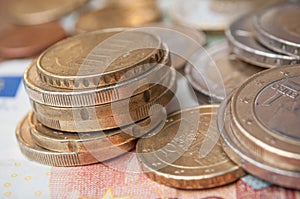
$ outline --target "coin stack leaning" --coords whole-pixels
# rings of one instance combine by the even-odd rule
[[[244,61],[261,67],[268,68],[276,67],[286,65],[293,65],[300,64],[300,34],[299,29],[300,23],[299,19],[300,15],[299,8],[300,10],[300,5],[299,1],[289,1],[268,7],[257,13],[248,14],[233,22],[226,32],[227,39],[231,47],[233,53],[242,60]]]
[[[248,172],[263,179],[272,183],[290,188],[300,189],[300,136],[299,131],[300,101],[299,97],[300,85],[300,65],[294,65],[274,68],[261,72],[247,80],[244,84],[233,93],[233,96],[224,102],[218,116],[218,128],[224,139],[224,149],[230,158]]]
[[[56,166],[72,166],[89,164],[109,159],[122,154],[134,148],[137,137],[141,136],[158,128],[161,122],[160,107],[166,106],[173,97],[176,87],[176,79],[175,70],[171,66],[169,51],[159,38],[151,34],[132,30],[116,29],[109,29],[100,31],[86,33],[66,39],[50,47],[38,58],[37,62],[31,64],[24,73],[24,84],[34,110],[22,120],[17,128],[16,135],[22,152],[30,159],[45,164]],[[161,106],[153,106],[157,103]]]

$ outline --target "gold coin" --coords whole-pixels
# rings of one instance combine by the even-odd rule
[[[36,162],[52,166],[80,166],[84,165],[91,164],[107,160],[118,156],[134,148],[135,144],[135,140],[129,140],[119,145],[104,149],[96,149],[95,151],[79,152],[57,152],[45,149],[37,145],[33,139],[30,132],[30,128],[28,123],[28,119],[29,115],[26,115],[20,122],[16,130],[16,135],[19,146],[22,153],[29,159]]]
[[[125,127],[121,129],[117,129],[108,131],[102,131],[89,133],[74,133],[58,131],[48,128],[41,124],[36,118],[33,112],[31,112],[28,117],[31,135],[33,140],[40,146],[44,148],[52,151],[63,152],[83,152],[96,151],[100,149],[105,149],[108,151],[112,148],[116,147],[121,146],[125,143],[132,142],[137,138],[156,129],[162,123],[160,117],[151,117],[151,120],[148,118],[134,124],[144,128],[138,128],[131,125]]]
[[[159,9],[155,2],[151,1],[147,3],[146,1],[142,2],[138,3],[128,4],[127,5],[122,3],[122,6],[117,6],[120,4],[114,4],[92,12],[80,16],[78,20],[75,25],[75,32],[80,33],[108,28],[125,27],[135,27],[154,22],[160,20],[161,14]]]
[[[187,78],[193,87],[198,91],[209,96],[214,98],[218,100],[223,100],[227,93],[229,93],[243,83],[246,79],[255,74],[261,71],[263,69],[239,60],[236,56],[230,53],[230,48],[226,42],[220,42],[222,43],[215,44],[206,49],[206,50],[196,54],[191,58],[192,62],[190,63],[197,63],[196,67],[189,63],[185,69],[185,73]]]
[[[297,66],[289,66],[277,68],[261,72],[247,80],[233,95],[231,107],[233,124],[234,129],[237,133],[237,136],[247,149],[252,151],[256,157],[260,157],[262,163],[281,169],[300,172],[300,137],[299,133],[300,125],[299,121],[300,111],[299,113],[300,101],[299,95],[300,87],[300,65]]]
[[[41,76],[41,80],[54,87],[61,88],[77,89],[101,87],[123,82],[123,81],[134,78],[143,73],[151,69],[157,63],[161,60],[164,54],[161,46],[161,42],[159,38],[151,34],[132,30],[116,29],[105,30],[88,33],[83,34],[66,39],[47,49],[39,58],[37,62],[37,72]]]
[[[241,143],[240,132],[236,131],[235,130],[232,125],[233,123],[232,119],[233,117],[231,110],[232,99],[231,96],[223,102],[218,113],[218,128],[224,140],[223,144],[223,148],[227,155],[235,162],[248,172],[256,176],[269,182],[277,185],[284,186],[290,188],[300,189],[300,172],[290,171],[278,168],[275,166],[271,166],[265,163],[262,155],[257,156],[255,148],[254,150],[248,148],[245,145]],[[280,161],[276,163],[281,163]]]
[[[41,24],[56,20],[88,2],[88,0],[63,0],[65,1],[57,0],[10,0],[8,3],[9,14],[13,20],[14,23],[22,25],[32,25]]]
[[[35,63],[33,63],[28,67],[24,73],[24,82],[25,88],[29,96],[32,100],[45,105],[61,107],[75,107],[90,106],[108,103],[119,100],[128,98],[146,90],[149,88],[149,82],[161,82],[161,75],[156,74],[165,74],[169,71],[169,67],[164,66],[171,66],[168,49],[167,50],[165,46],[166,52],[164,56],[159,65],[153,67],[148,71],[141,75],[135,78],[121,83],[116,85],[113,85],[102,88],[93,89],[77,90],[58,88],[53,87],[39,80],[39,78],[36,67]],[[132,93],[132,88],[137,89]]]
[[[33,108],[39,121],[48,127],[62,131],[75,132],[85,132],[107,130],[125,126],[149,117],[150,111],[153,105],[157,105],[158,104],[164,107],[173,99],[176,88],[176,76],[175,69],[172,69],[172,73],[170,74],[169,85],[166,87],[157,85],[146,91],[132,98],[101,105],[85,107],[55,107],[43,105],[32,101]],[[153,113],[154,113],[160,110],[152,109]]]
[[[208,105],[185,110],[168,116],[164,128],[158,133],[150,137],[139,140],[137,144],[137,156],[140,161],[143,170],[148,177],[160,183],[165,185],[183,189],[201,189],[214,187],[224,185],[232,182],[241,177],[244,173],[242,169],[236,165],[227,157],[222,148],[218,132],[216,126],[216,117],[218,105]],[[192,121],[196,119],[197,121]]]

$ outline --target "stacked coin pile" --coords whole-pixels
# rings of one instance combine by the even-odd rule
[[[300,15],[299,11],[300,7],[300,3],[296,1],[292,1],[290,2],[281,3],[264,9],[257,13],[247,15],[233,22],[226,32],[226,35],[229,43],[232,48],[232,52],[242,60],[249,63],[262,67],[269,68],[286,65],[300,64],[300,46],[299,19]]]
[[[159,126],[161,121],[160,106],[152,106],[158,104],[165,107],[173,97],[176,87],[175,82],[176,78],[175,71],[171,67],[170,56],[167,46],[163,44],[159,38],[154,35],[139,31],[119,29],[109,29],[95,32],[86,33],[66,39],[47,49],[24,73],[24,83],[34,111],[26,116],[17,128],[17,137],[21,150],[28,158],[44,164],[59,166],[71,166],[89,164],[110,159],[134,148],[136,138],[150,132]]]
[[[299,119],[300,115],[299,108],[300,74],[300,66],[296,65],[270,69],[253,76],[234,92],[232,97],[225,101],[218,116],[218,127],[225,141],[223,148],[231,159],[250,173],[275,184],[291,188],[300,189],[300,152]]]

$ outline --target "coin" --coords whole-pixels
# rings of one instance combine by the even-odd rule
[[[62,131],[75,132],[85,132],[107,130],[125,126],[149,117],[151,108],[153,113],[157,112],[160,109],[154,109],[151,107],[158,104],[164,107],[170,102],[174,95],[176,88],[176,75],[174,69],[173,70],[167,88],[163,86],[155,86],[141,94],[130,99],[126,99],[106,104],[86,107],[64,107],[66,108],[58,107],[54,107],[42,105],[32,101],[32,105],[39,121],[48,127]]]
[[[214,105],[207,105],[184,110],[168,116],[164,128],[158,133],[147,138],[140,139],[137,144],[137,156],[141,164],[142,169],[149,178],[165,185],[183,189],[201,189],[214,187],[224,185],[232,182],[241,177],[244,173],[242,169],[236,165],[227,157],[223,151],[217,130],[215,120],[218,106]],[[200,123],[191,123],[197,115]],[[211,151],[205,151],[210,147]],[[178,132],[179,129],[185,132]],[[202,154],[204,148],[205,154]]]
[[[53,166],[64,166],[62,167],[71,166],[80,166],[84,165],[91,164],[107,160],[125,153],[125,152],[130,150],[134,148],[135,144],[135,139],[134,141],[130,140],[127,142],[122,143],[118,146],[111,147],[107,149],[97,149],[96,151],[80,152],[57,152],[45,149],[37,145],[33,140],[30,132],[30,128],[28,122],[28,114],[20,122],[17,127],[16,131],[16,135],[19,146],[21,151],[28,159],[39,163],[48,165]]]
[[[164,55],[162,51],[160,39],[152,34],[130,30],[126,30],[118,28],[87,33],[72,37],[62,41],[47,49],[39,58],[37,62],[37,70],[42,80],[54,87],[75,89],[92,88],[101,87],[119,83],[126,80],[134,78],[147,71],[153,67],[154,63],[158,63]]]
[[[147,2],[145,1],[141,2],[140,3],[136,3],[124,5],[122,2],[122,6],[108,6],[101,9],[84,14],[80,16],[75,25],[75,32],[80,33],[108,28],[125,27],[135,27],[154,22],[160,20],[161,16],[160,10],[154,1]]]
[[[236,54],[239,58],[246,62],[259,66],[269,68],[285,65],[299,64],[300,60],[293,57],[276,53],[270,50],[257,42],[252,31],[252,27],[253,15],[247,15],[232,23],[229,28],[226,32],[226,36],[230,45],[232,49],[232,52]]]
[[[36,66],[34,62],[25,70],[23,80],[24,78],[24,85],[28,95],[31,99],[37,102],[45,105],[61,107],[75,107],[90,106],[108,103],[122,99],[125,99],[144,91],[149,88],[149,83],[159,83],[163,85],[167,85],[166,81],[167,79],[162,80],[161,75],[156,74],[162,74],[167,75],[170,70],[165,66],[170,66],[169,55],[168,50],[165,54],[163,59],[160,64],[154,67],[147,72],[135,78],[119,84],[110,86],[103,88],[80,90],[71,90],[69,89],[55,88],[39,80],[38,74],[36,70]],[[132,93],[132,88],[137,89]]]
[[[235,55],[231,54],[227,42],[222,42],[213,45],[203,51],[194,55],[191,59],[193,59],[192,63],[197,63],[197,66],[195,67],[189,63],[185,69],[185,73],[187,78],[193,87],[197,90],[209,96],[218,100],[223,100],[227,94],[244,82],[247,78],[253,75],[262,70],[261,68],[248,64],[237,59]]]
[[[24,25],[33,25],[46,23],[57,20],[75,9],[85,4],[89,0],[66,0],[62,1],[58,0],[42,0],[44,1],[36,0],[12,0],[6,3],[8,3],[9,14],[15,24]]]
[[[161,23],[153,23],[141,28],[142,31],[149,32],[158,35],[161,39],[169,48],[171,55],[172,64],[174,68],[179,69],[183,68],[187,61],[196,50],[202,47],[205,43],[206,37],[204,33],[190,27],[182,25],[173,25]]]
[[[232,101],[231,109],[233,117],[233,123],[239,133],[237,136],[241,142],[245,143],[245,147],[252,151],[254,155],[260,157],[260,162],[282,169],[300,172],[300,138],[298,129],[300,128],[299,121],[299,113],[300,100],[299,96],[300,86],[300,65],[296,66],[289,66],[276,68],[262,72],[253,76],[237,89],[233,96]],[[251,150],[252,147],[256,150]]]
[[[300,172],[290,171],[285,170],[281,169],[262,163],[261,156],[257,156],[252,153],[254,151],[248,150],[243,144],[242,146],[237,136],[236,138],[236,134],[231,127],[231,122],[232,114],[230,110],[231,101],[230,103],[230,96],[228,101],[228,99],[223,102],[218,113],[218,128],[223,138],[223,148],[226,153],[233,161],[239,165],[248,172],[271,183],[290,188],[300,189]]]
[[[40,146],[44,148],[52,151],[63,152],[82,152],[95,151],[99,149],[106,149],[108,152],[110,148],[120,146],[124,143],[130,142],[143,135],[150,132],[159,127],[162,122],[160,117],[156,117],[148,118],[134,124],[145,128],[141,131],[142,128],[135,128],[131,125],[125,127],[121,129],[117,129],[108,131],[104,131],[83,133],[74,133],[58,131],[48,128],[42,125],[36,118],[32,111],[28,116],[28,120],[30,128],[30,132],[33,140]]]
[[[190,0],[188,4],[185,0],[176,0],[172,2],[169,12],[172,20],[181,24],[189,25],[195,28],[200,30],[211,31],[222,31],[228,27],[231,22],[240,16],[250,11],[251,11],[259,5],[259,1],[251,1],[247,0],[241,1],[221,1],[215,2],[211,0]],[[221,2],[223,4],[220,6]]]
[[[300,2],[296,1],[288,1],[268,8],[258,14],[254,19],[254,28],[257,38],[262,44],[275,51],[284,54],[290,55],[300,59],[300,21],[299,23],[300,13],[299,11],[300,7]]]
[[[0,33],[0,56],[9,59],[14,58],[18,58],[31,57],[36,55],[49,46],[59,40],[63,39],[66,35],[64,29],[60,26],[58,22],[54,22],[45,24],[32,26],[9,26],[4,28]]]

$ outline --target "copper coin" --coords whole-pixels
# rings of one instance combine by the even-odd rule
[[[108,149],[96,149],[95,151],[77,152],[59,152],[53,151],[40,147],[36,143],[32,138],[30,131],[30,127],[28,123],[28,115],[26,115],[20,122],[17,127],[16,132],[16,137],[21,151],[28,159],[39,163],[48,165],[53,166],[64,166],[62,167],[71,166],[80,166],[84,165],[91,164],[107,160],[117,156],[121,155],[134,148],[136,140],[129,140],[119,145],[120,146],[111,147]]]
[[[8,3],[9,14],[15,24],[22,25],[33,25],[46,23],[57,20],[75,9],[83,5],[89,1],[87,0],[63,0],[65,1],[57,0],[41,0],[43,1],[37,0],[10,0]]]
[[[98,10],[87,13],[79,17],[79,18],[75,25],[75,32],[79,33],[98,30],[107,28],[126,27],[135,27],[143,25],[148,23],[152,23],[157,21],[161,18],[161,14],[159,9],[156,3],[147,3],[145,0],[144,3],[133,4],[129,4],[125,6],[108,6]]]
[[[47,49],[39,58],[37,62],[37,70],[42,80],[54,87],[61,88],[77,89],[101,87],[119,83],[126,80],[134,78],[150,69],[164,57],[161,40],[156,36],[152,34],[144,32],[128,29],[118,29],[110,29],[86,33],[71,37],[60,42]]]
[[[160,105],[164,107],[173,99],[176,88],[176,77],[174,69],[170,75],[169,84],[167,87],[161,86],[155,86],[146,91],[131,98],[118,101],[106,104],[86,107],[54,107],[43,105],[33,102],[32,105],[39,121],[45,125],[51,128],[63,131],[76,132],[85,132],[107,130],[125,126],[137,121],[147,118],[150,114],[150,109],[155,105]],[[152,114],[160,110],[158,109],[152,109]]]
[[[52,44],[60,40],[66,36],[64,29],[60,26],[58,22],[54,22],[45,24],[32,26],[10,26],[1,31],[0,36],[0,56],[6,58],[19,58],[30,57],[36,55]]]
[[[226,155],[222,148],[216,125],[216,117],[218,106],[213,105],[192,108],[175,113],[168,116],[164,128],[158,133],[154,135],[149,135],[149,137],[140,139],[137,144],[137,156],[140,161],[142,169],[149,178],[159,183],[178,188],[185,189],[201,189],[215,187],[227,184],[233,182],[239,178],[244,174],[243,170],[232,162]]]

